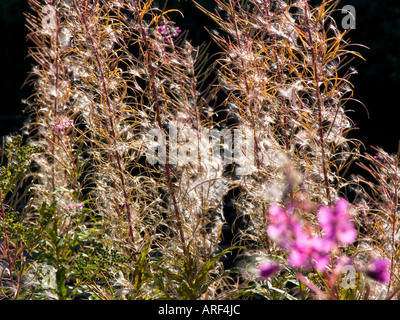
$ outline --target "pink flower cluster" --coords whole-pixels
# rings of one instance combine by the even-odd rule
[[[58,130],[60,132],[70,127],[73,127],[75,121],[67,119],[63,119],[58,122],[56,122],[53,124],[54,128]]]
[[[76,205],[76,204],[69,203],[67,207],[68,211],[70,211],[74,208],[77,208],[78,210],[82,210],[84,206],[84,204],[82,203]]]
[[[303,267],[308,269],[312,267],[322,272],[326,271],[330,261],[328,255],[341,244],[351,244],[357,239],[357,232],[354,224],[350,219],[348,212],[348,205],[347,201],[341,198],[336,203],[334,207],[321,206],[318,211],[317,216],[323,235],[319,236],[311,233],[305,229],[298,219],[293,215],[293,208],[285,210],[277,205],[271,205],[269,212],[269,216],[270,224],[267,229],[269,236],[285,249],[289,252],[288,263],[293,267],[298,268]],[[368,269],[364,270],[367,276],[378,282],[385,283],[389,283],[391,279],[390,268],[390,261],[386,259],[378,259],[372,261]],[[259,266],[258,271],[260,277],[265,280],[273,276],[280,268],[278,264],[271,262],[264,262]],[[335,269],[341,269],[344,265],[349,263],[349,259],[342,257]]]
[[[323,206],[319,209],[318,216],[318,220],[321,227],[325,235],[325,244],[331,251],[338,243],[347,244],[352,244],[356,240],[357,236],[357,232],[355,228],[354,223],[350,221],[350,218],[347,212],[348,210],[348,204],[346,200],[340,198],[337,202],[335,208],[331,208]]]
[[[181,33],[181,31],[179,27],[168,26],[166,25],[161,25],[163,26],[159,26],[157,30],[160,35],[162,36],[163,40],[163,41],[167,41],[171,35],[175,38],[176,37]],[[172,24],[173,24],[173,22],[169,23]]]
[[[277,205],[271,205],[269,212],[270,224],[267,230],[270,237],[279,243],[279,245],[289,251],[289,256],[288,260],[290,265],[296,268],[304,267],[309,268],[313,267],[322,272],[327,269],[329,262],[328,254],[340,244],[351,244],[356,240],[357,234],[354,224],[350,221],[350,217],[347,212],[348,206],[347,200],[339,199],[334,208],[330,207],[322,206],[319,210],[317,218],[324,234],[320,236],[313,234],[306,230],[298,220],[292,213],[292,209],[287,211],[281,208]]]

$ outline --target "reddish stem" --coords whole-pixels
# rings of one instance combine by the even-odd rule
[[[148,40],[147,35],[144,29],[141,17],[140,9],[138,4],[139,0],[133,1],[134,5],[134,9],[137,16],[141,34],[145,48],[146,52],[147,62],[149,68],[150,76],[152,83],[151,82],[152,93],[155,105],[156,118],[156,122],[159,129],[162,130],[161,113],[160,111],[159,100],[155,83],[154,84],[155,75],[155,71],[153,66],[152,61],[150,46]],[[185,252],[186,250],[186,244],[181,217],[178,207],[177,201],[173,186],[172,180],[172,176],[169,164],[168,157],[166,162],[165,160],[164,168],[166,175],[169,192],[173,203],[175,216],[180,235],[181,241]]]
[[[82,11],[79,5],[74,1],[75,5],[79,12],[81,21],[82,21],[85,27],[86,32],[93,46],[92,50],[98,67],[99,72],[99,76],[104,95],[107,108],[108,116],[108,125],[106,121],[106,124],[107,131],[110,131],[113,145],[114,145],[115,152],[114,152],[117,163],[121,185],[122,190],[123,194],[125,207],[127,212],[127,220],[129,228],[129,237],[134,247],[135,243],[133,232],[132,221],[132,216],[130,207],[129,202],[129,198],[126,190],[126,186],[125,179],[123,174],[123,170],[119,153],[116,148],[116,136],[114,128],[113,113],[113,109],[110,101],[109,94],[105,79],[105,75],[99,54],[98,49],[94,47],[94,40],[89,28],[87,19],[85,15]],[[136,257],[134,254],[134,258],[136,261]]]
[[[319,85],[319,81],[318,65],[317,58],[313,41],[312,36],[309,18],[309,6],[307,2],[305,2],[305,6],[306,24],[309,43],[311,48],[312,64],[313,69],[314,73],[314,79],[316,91],[317,104],[318,120],[318,127],[319,125],[318,131],[320,142],[322,157],[322,167],[326,192],[326,194],[329,204],[331,204],[331,199],[330,192],[328,175],[326,167],[326,157],[324,137],[322,115],[322,107],[323,105]]]

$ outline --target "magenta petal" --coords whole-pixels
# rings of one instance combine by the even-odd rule
[[[337,216],[341,216],[347,213],[348,207],[348,203],[345,199],[341,198],[336,202],[336,208],[335,206]]]
[[[286,212],[281,208],[277,205],[273,204],[269,209],[269,217],[272,222],[281,223],[286,222],[287,218]]]
[[[379,260],[374,260],[371,264],[367,273],[371,278],[379,282],[384,283],[389,283],[390,281],[390,273],[389,269],[390,265],[390,261],[387,259],[377,259]]]
[[[259,273],[260,277],[266,280],[275,274],[279,269],[280,268],[279,265],[273,263],[269,263],[268,262],[261,264],[259,268]]]
[[[305,251],[309,249],[310,245],[312,245],[311,241],[308,234],[307,234],[303,231],[296,233],[295,244],[295,246],[303,251]]]
[[[354,227],[352,223],[349,222],[346,226],[337,230],[337,237],[340,242],[344,244],[351,244],[356,240],[357,236],[357,232]]]
[[[314,259],[314,265],[317,270],[321,272],[327,271],[326,270],[329,264],[329,259],[327,256],[319,255]]]
[[[286,226],[282,224],[273,224],[269,226],[268,225],[267,231],[268,235],[272,238],[276,239],[280,238],[283,234],[286,228]]]
[[[318,251],[316,252],[326,253],[330,252],[333,248],[334,247],[334,243],[331,239],[324,237],[316,237],[313,239],[313,243],[312,246],[313,250]]]
[[[322,228],[325,228],[323,227],[332,223],[334,217],[334,213],[333,212],[330,208],[324,206],[319,209],[317,217],[318,217],[318,221]]]
[[[306,264],[307,260],[307,256],[297,250],[294,250],[290,253],[289,258],[289,262],[293,267],[298,268],[299,268]]]

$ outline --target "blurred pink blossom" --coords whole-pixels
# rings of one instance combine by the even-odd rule
[[[327,255],[328,251],[323,238],[308,234],[306,231],[290,212],[289,213],[276,205],[271,205],[269,212],[269,218],[271,223],[268,227],[267,231],[269,236],[273,239],[278,242],[280,246],[288,250],[289,250],[289,264],[297,268],[303,267],[308,268],[313,266],[320,271],[325,271],[329,262]]]
[[[389,272],[390,261],[387,259],[378,259],[373,261],[372,262],[367,271],[367,275],[373,279],[379,282],[384,283],[389,283],[390,281],[390,270]]]
[[[336,203],[334,208],[323,206],[319,209],[318,216],[318,220],[321,227],[325,234],[326,239],[327,239],[333,247],[339,242],[345,244],[352,244],[356,240],[357,236],[357,232],[353,222],[351,222],[349,214],[347,213],[348,209],[348,204],[346,200],[341,197]]]
[[[319,209],[318,216],[318,220],[321,228],[324,232],[324,236],[313,235],[310,231],[305,229],[292,213],[293,207],[285,210],[274,204],[269,208],[269,218],[270,224],[267,228],[268,235],[282,247],[289,251],[289,256],[288,260],[289,264],[296,268],[304,267],[309,268],[313,267],[322,272],[326,270],[330,261],[328,255],[332,250],[338,246],[339,242],[345,244],[350,244],[354,242],[357,236],[357,232],[354,225],[350,220],[350,217],[347,212],[348,208],[347,200],[339,199],[334,207],[329,207],[323,206]]]
[[[266,280],[273,276],[279,269],[280,268],[278,264],[276,264],[268,262],[265,262],[261,264],[259,268],[259,276],[264,280]]]

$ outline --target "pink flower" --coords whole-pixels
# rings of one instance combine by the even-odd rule
[[[171,34],[172,32],[172,37],[177,37],[181,32],[180,28],[178,27],[163,25],[162,25],[157,28],[157,32],[162,36],[163,40],[163,41],[167,41]],[[172,25],[175,23],[173,22],[169,22],[170,25]]]
[[[267,229],[268,235],[273,239],[279,242],[282,247],[289,248],[292,244],[293,240],[300,231],[301,233],[302,227],[298,221],[291,215],[292,208],[289,208],[288,212],[276,205],[272,205],[269,210],[269,219],[271,223]]]
[[[355,226],[347,212],[348,208],[347,200],[339,199],[334,208],[323,206],[319,209],[318,218],[321,227],[325,234],[323,237],[314,234],[308,229],[304,228],[296,216],[292,214],[293,208],[285,210],[276,205],[271,205],[269,211],[269,220],[270,224],[267,228],[268,235],[282,247],[288,250],[288,262],[292,267],[297,268],[303,267],[308,269],[313,267],[322,272],[326,271],[330,262],[328,255],[340,242],[344,244],[351,244],[356,240],[357,234]],[[267,275],[269,269],[265,266],[265,272]]]
[[[266,263],[262,263],[259,268],[259,276],[264,280],[266,280],[273,276],[279,269],[281,267],[278,265],[273,263],[265,262]]]
[[[370,277],[375,280],[382,283],[389,283],[390,281],[390,270],[389,272],[390,261],[386,259],[373,260],[369,267],[366,273]]]
[[[340,198],[336,203],[335,208],[331,208],[323,206],[319,209],[318,216],[318,220],[321,227],[325,234],[326,239],[331,242],[330,246],[335,246],[339,242],[346,244],[352,244],[356,240],[357,236],[357,232],[353,222],[351,222],[350,217],[347,212],[348,208],[348,202],[344,199]],[[328,245],[328,241],[326,244]]]
[[[177,37],[181,32],[182,31],[178,28],[180,27],[175,27],[174,31],[173,32],[173,37]]]
[[[75,205],[71,203],[67,206],[68,211],[70,211],[74,208],[77,208],[78,210],[82,210],[84,206],[84,203],[82,203]]]
[[[323,245],[323,239],[317,236],[311,236],[304,231],[298,233],[296,237],[290,252],[289,257],[289,262],[293,267],[298,268],[303,267],[308,269],[314,266],[318,270],[322,272],[325,271],[329,263],[329,260],[326,254],[329,252]]]
[[[63,119],[59,122],[56,122],[53,124],[54,128],[55,128],[60,132],[70,127],[73,127],[74,123],[74,121],[73,120]]]
[[[165,35],[169,34],[168,33],[168,29],[167,26],[163,25],[161,26],[159,26],[157,30],[158,32],[159,33],[164,36]]]
[[[277,205],[271,205],[270,209],[269,210],[269,218],[272,223],[268,226],[267,231],[270,237],[274,239],[278,240],[281,238],[290,231],[289,227],[291,223],[290,224],[290,219],[285,210],[284,210]]]
[[[329,260],[326,255],[329,251],[329,247],[325,243],[325,239],[317,236],[311,236],[291,214],[276,205],[272,205],[269,210],[269,219],[271,223],[267,229],[268,235],[273,239],[278,242],[280,246],[288,250],[289,250],[289,264],[296,268],[302,268],[300,267],[311,268],[312,266],[321,271],[325,271],[329,263]]]
[[[269,218],[271,222],[276,223],[287,223],[289,220],[286,211],[277,205],[274,204],[270,206],[269,213]]]

